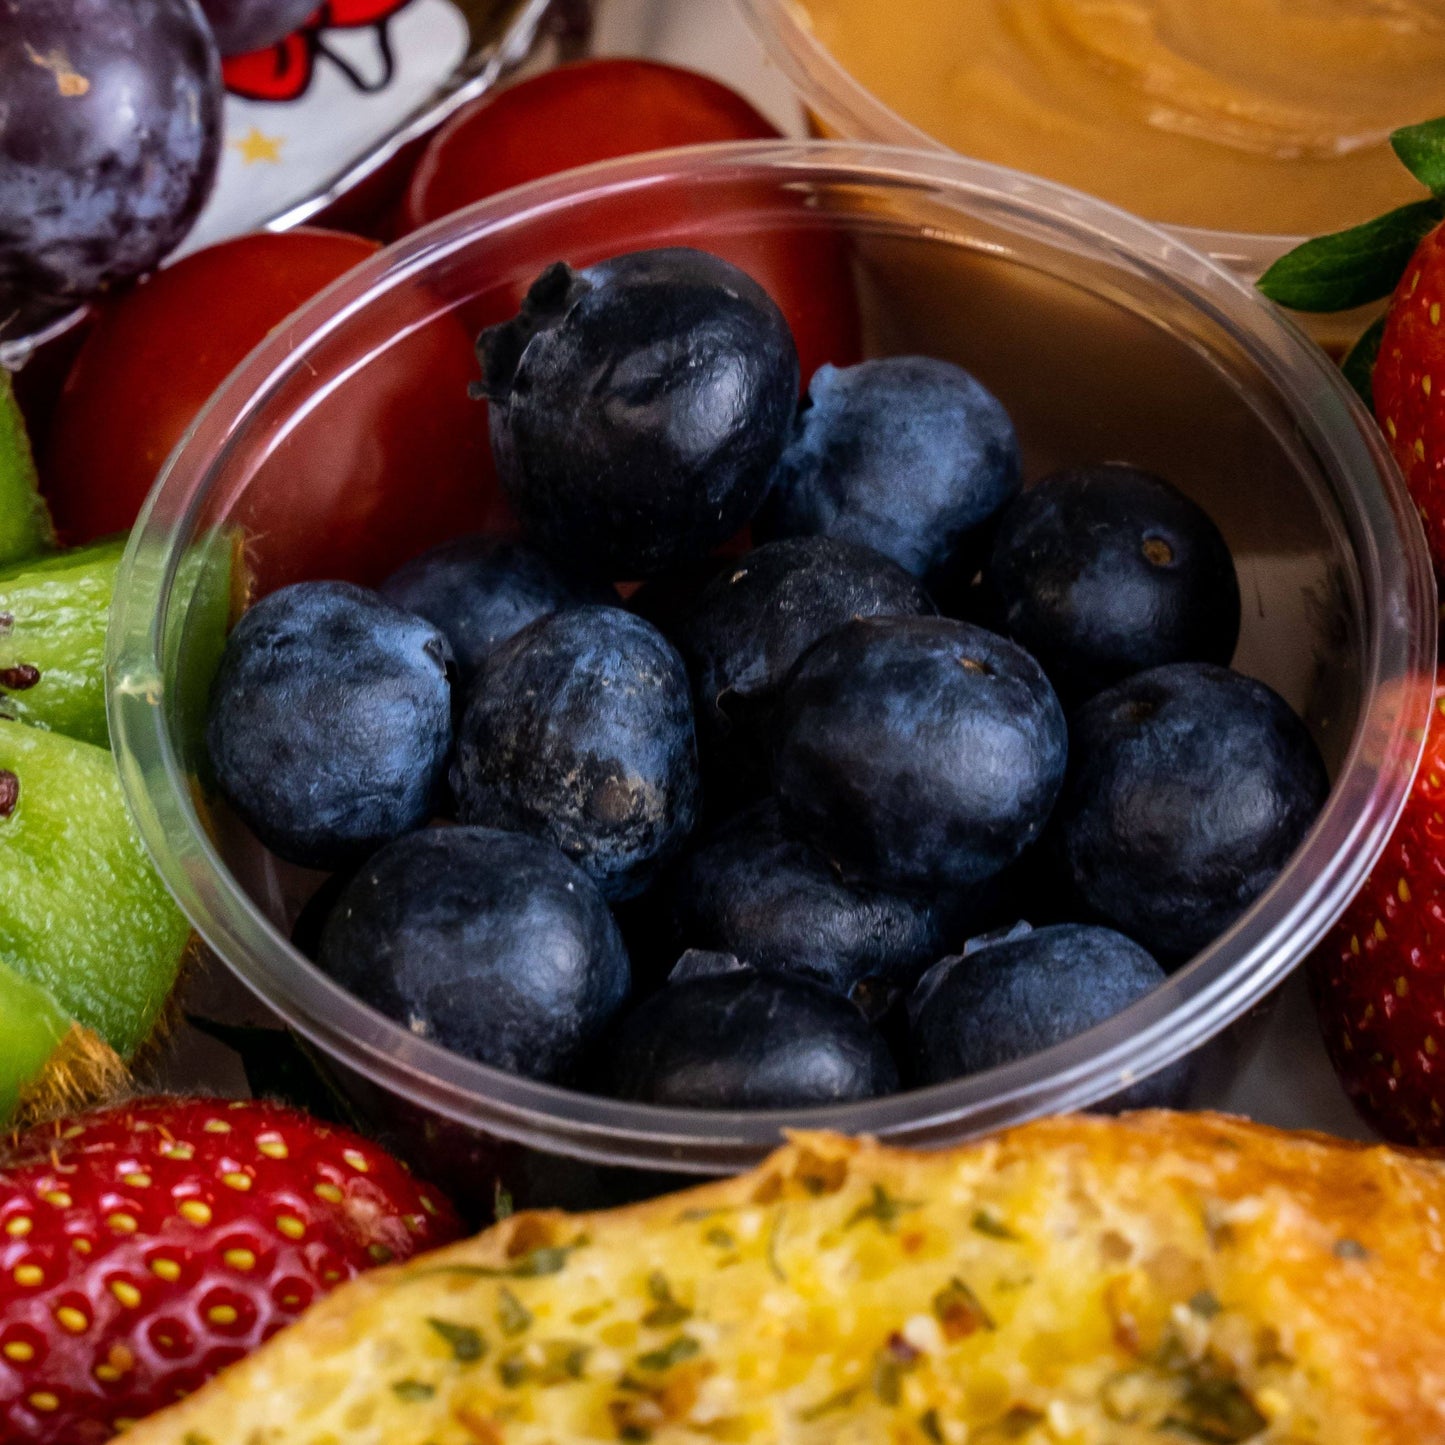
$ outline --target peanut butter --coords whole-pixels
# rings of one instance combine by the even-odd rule
[[[1350,225],[1422,194],[1388,148],[1391,129],[1445,113],[1445,0],[890,0],[797,0],[820,41],[875,97],[956,151],[1065,182],[1156,220],[1191,226],[1258,233],[1313,234]]]

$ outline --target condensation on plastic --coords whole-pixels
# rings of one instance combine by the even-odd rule
[[[1165,232],[1081,194],[947,154],[815,141],[701,148],[596,166],[485,202],[408,238],[344,277],[260,346],[219,391],[170,460],[131,540],[117,585],[109,642],[111,731],[126,793],[157,867],[207,944],[326,1059],[361,1112],[432,1172],[534,1184],[528,1197],[568,1198],[558,1179],[632,1171],[630,1190],[649,1178],[744,1168],[800,1123],[932,1147],[1049,1112],[1086,1108],[1191,1059],[1200,1103],[1234,1056],[1222,1048],[1306,954],[1360,884],[1397,818],[1420,754],[1434,668],[1436,621],[1432,572],[1413,506],[1379,436],[1327,357],[1237,277]],[[318,425],[358,455],[381,371],[430,328],[498,315],[551,260],[592,261],[585,237],[605,231],[614,250],[647,243],[658,218],[682,215],[735,241],[813,231],[845,247],[862,293],[866,351],[933,350],[974,366],[1016,412],[1031,473],[1101,449],[1167,470],[1217,515],[1240,559],[1247,613],[1239,664],[1281,687],[1320,739],[1336,781],[1327,808],[1283,875],[1236,925],[1155,992],[1105,1024],[1034,1057],[969,1078],[880,1100],[796,1114],[688,1112],[621,1103],[507,1075],[448,1053],[350,998],[289,944],[285,929],[315,877],[299,879],[242,837],[203,794],[185,603],[175,584],[181,559],[198,548],[222,557],[240,527],[258,569],[305,546],[310,575],[324,576],[346,497],[312,499],[304,472],[274,464],[298,430]]]

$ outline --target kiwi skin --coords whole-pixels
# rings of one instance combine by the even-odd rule
[[[46,990],[26,980],[0,961],[0,1128],[21,1129],[119,1095],[129,1087],[129,1073],[119,1056],[95,1034],[70,1020]]]
[[[7,1120],[0,1100],[0,1123],[17,1131],[76,1113],[98,1104],[113,1101],[132,1091],[133,1081],[125,1062],[96,1035],[78,1024],[71,1024],[40,1072],[20,1090],[13,1111]]]

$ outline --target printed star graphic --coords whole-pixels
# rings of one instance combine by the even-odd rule
[[[260,163],[280,164],[284,137],[269,137],[253,126],[246,135],[230,142],[240,152],[244,164],[248,166]]]

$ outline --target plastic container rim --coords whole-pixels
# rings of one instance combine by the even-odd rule
[[[519,188],[441,220],[364,262],[305,306],[286,337],[264,341],[217,391],[164,467],[133,532],[118,574],[107,645],[109,719],[124,793],[159,873],[205,943],[286,1022],[327,1056],[415,1104],[501,1138],[599,1163],[707,1174],[745,1166],[778,1142],[786,1127],[826,1128],[918,1145],[939,1144],[1048,1113],[1082,1109],[1192,1053],[1264,999],[1305,956],[1363,881],[1398,818],[1423,746],[1435,670],[1434,578],[1419,520],[1384,441],[1332,363],[1296,326],[1224,267],[1182,244],[1176,235],[1065,187],[934,149],[922,152],[859,143],[811,141],[696,147],[609,162]],[[200,820],[165,721],[164,645],[176,574],[204,502],[239,432],[321,341],[341,329],[376,297],[406,285],[479,241],[595,195],[754,177],[761,181],[922,191],[967,213],[1067,244],[1085,238],[1124,270],[1185,298],[1229,334],[1291,410],[1298,432],[1347,487],[1338,501],[1351,527],[1364,592],[1362,714],[1325,810],[1281,877],[1232,928],[1154,992],[1105,1023],[1039,1054],[971,1077],[877,1100],[807,1111],[709,1112],[624,1103],[506,1074],[417,1038],[333,984],[289,943],[231,876]]]

